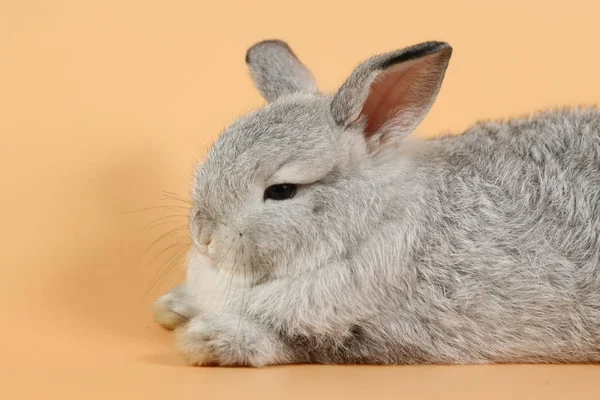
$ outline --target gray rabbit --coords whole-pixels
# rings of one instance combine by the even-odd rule
[[[165,327],[176,330],[177,346],[187,361],[193,365],[254,366],[295,363],[352,364],[467,364],[509,362],[600,362],[600,110],[592,108],[545,112],[529,118],[477,124],[461,135],[419,140],[408,136],[425,117],[439,90],[453,49],[444,42],[428,42],[371,58],[358,66],[335,95],[320,95],[313,77],[284,42],[275,40],[259,42],[248,50],[246,60],[256,87],[270,104],[239,119],[224,131],[196,172],[190,218],[191,250],[186,282],[154,302],[155,319]]]

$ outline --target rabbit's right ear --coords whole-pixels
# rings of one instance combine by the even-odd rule
[[[297,93],[317,93],[317,86],[315,80],[312,74],[298,59],[287,44],[280,40],[266,40],[255,44],[249,48],[246,54],[246,62],[255,85],[265,100],[271,102],[282,96]]]
[[[411,133],[424,118],[431,107],[438,93],[453,49],[445,42],[426,42],[402,50],[373,57],[358,66],[332,99],[331,110],[336,123],[344,127],[357,126],[361,128],[366,138],[388,139],[392,137],[400,139]]]

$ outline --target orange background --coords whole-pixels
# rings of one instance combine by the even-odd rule
[[[393,398],[599,398],[600,366],[368,367],[277,367],[260,370],[185,367],[172,345],[172,336],[152,324],[149,305],[152,299],[183,276],[176,263],[187,242],[181,202],[165,197],[164,190],[186,197],[194,160],[200,159],[222,128],[239,114],[263,103],[248,77],[243,56],[248,45],[266,38],[284,38],[315,74],[323,90],[335,90],[358,62],[373,54],[432,39],[449,41],[455,50],[439,100],[418,132],[423,135],[462,130],[477,119],[505,117],[556,105],[587,104],[600,101],[599,1],[419,1],[268,1],[46,0],[1,0],[0,5],[0,113],[1,153],[0,240],[0,299],[2,307],[0,398],[229,398]],[[148,253],[144,250],[166,232]]]

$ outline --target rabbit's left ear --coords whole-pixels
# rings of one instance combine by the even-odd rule
[[[358,66],[339,90],[332,101],[331,110],[336,123],[345,127],[360,126],[367,139],[375,135],[402,138],[411,133],[425,117],[437,96],[453,49],[445,42],[426,42],[402,50],[373,57]]]
[[[246,54],[246,62],[248,66],[255,85],[265,99],[269,102],[275,101],[279,97],[295,93],[317,93],[317,86],[315,80],[312,74],[299,60],[292,51],[288,44],[280,40],[267,40],[255,44],[249,48]]]

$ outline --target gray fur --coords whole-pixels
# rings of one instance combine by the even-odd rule
[[[413,129],[420,123],[431,106],[440,87],[445,73],[452,50],[448,43],[438,42],[425,42],[407,48],[384,54],[374,56],[360,64],[352,73],[336,94],[332,102],[332,113],[336,122],[341,125],[347,126],[358,118],[362,107],[369,93],[369,89],[372,83],[383,75],[392,67],[396,65],[402,65],[430,56],[443,55],[438,62],[442,64],[437,69],[438,74],[428,74],[430,79],[435,80],[434,92],[426,106],[422,108],[418,119],[412,123]]]
[[[248,66],[252,77],[257,88],[265,99],[270,102],[274,101],[279,97],[298,92],[313,93],[317,93],[317,88],[315,80],[312,74],[299,60],[290,48],[285,42],[278,40],[266,40],[255,44],[249,48],[246,54],[246,62]]]
[[[358,124],[338,124],[333,116],[352,112],[352,100],[331,108],[334,97],[311,94],[299,89],[244,117],[225,130],[197,172],[190,223],[194,246],[188,272],[186,304],[194,303],[199,313],[178,328],[178,346],[190,364],[245,365],[259,366],[284,363],[461,364],[505,362],[600,362],[600,111],[594,108],[552,111],[510,121],[479,123],[460,136],[445,136],[430,140],[391,137],[370,146]],[[274,183],[302,183],[295,198],[283,201],[263,200],[264,189]],[[203,294],[220,292],[218,309],[203,307]]]

